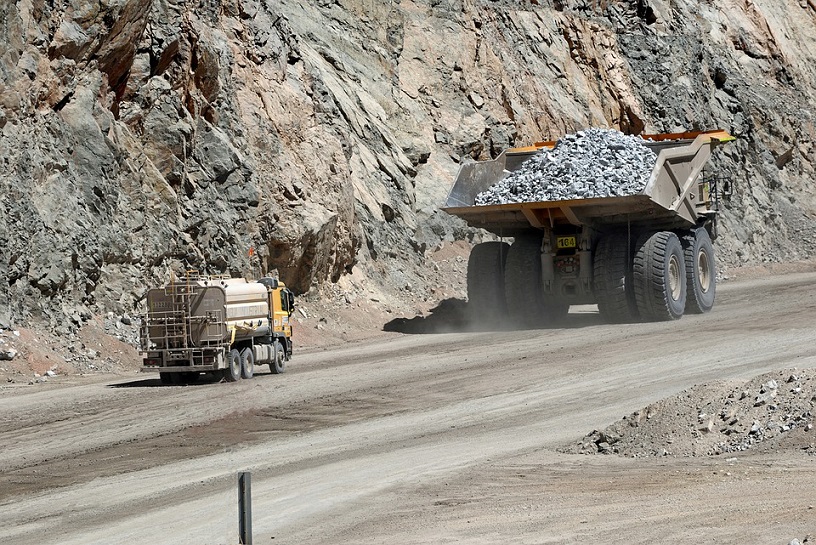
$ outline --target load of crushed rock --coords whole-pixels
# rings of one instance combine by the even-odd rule
[[[488,205],[634,195],[643,191],[655,166],[657,156],[640,137],[626,135],[616,130],[591,128],[560,138],[553,149],[536,154],[489,189],[477,195],[474,205]]]
[[[584,454],[612,454],[630,457],[674,456],[683,457],[726,455],[759,448],[761,443],[789,440],[798,448],[816,455],[816,431],[813,426],[816,398],[816,369],[798,370],[794,369],[765,374],[745,383],[719,383],[695,386],[676,395],[657,402],[631,414],[601,431],[594,430],[579,441],[558,450],[565,453]]]

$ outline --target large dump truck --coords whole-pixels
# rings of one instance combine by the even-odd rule
[[[282,373],[292,354],[292,329],[291,318],[294,308],[294,297],[292,292],[276,278],[266,277],[253,282],[242,278],[231,278],[219,276],[203,276],[192,273],[180,280],[172,280],[166,286],[149,290],[147,294],[147,314],[142,318],[140,342],[143,359],[142,372],[159,372],[162,383],[171,384],[194,382],[205,372],[232,382],[253,377],[255,364],[268,364],[272,373]]]
[[[685,313],[705,313],[713,307],[715,298],[716,267],[712,241],[716,238],[717,190],[702,180],[701,173],[716,145],[735,139],[723,130],[644,136],[642,144],[652,149],[658,158],[643,190],[634,195],[474,206],[477,195],[502,180],[533,155],[553,149],[556,142],[541,142],[529,147],[506,150],[494,160],[462,164],[443,210],[465,220],[471,226],[485,229],[499,236],[500,240],[481,243],[472,249],[468,264],[467,283],[469,306],[481,319],[514,319],[522,325],[533,326],[554,322],[566,314],[570,305],[597,303],[600,314],[609,322],[623,322],[679,319]],[[513,238],[512,244],[505,243],[503,238]]]

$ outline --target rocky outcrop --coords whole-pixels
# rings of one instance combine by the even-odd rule
[[[99,3],[18,0],[0,5],[0,262],[0,323],[40,322],[68,331],[101,311],[137,310],[146,287],[187,269],[252,276],[275,271],[300,294],[356,271],[367,282],[381,287],[422,284],[424,252],[441,240],[478,235],[438,211],[461,161],[493,157],[507,146],[552,138],[593,125],[634,133],[722,127],[738,136],[710,171],[736,179],[734,195],[723,204],[721,254],[728,264],[808,257],[816,250],[813,220],[816,204],[811,187],[816,156],[813,139],[816,78],[815,11],[811,2],[643,0],[637,2],[576,0],[420,0],[376,3],[350,0],[308,2],[244,0],[121,0]]]

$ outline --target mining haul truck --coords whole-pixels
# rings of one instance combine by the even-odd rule
[[[685,313],[705,313],[714,306],[716,273],[712,240],[716,238],[716,218],[720,193],[701,179],[701,173],[716,145],[735,139],[724,131],[643,136],[643,144],[657,153],[657,160],[643,191],[635,195],[475,206],[476,196],[496,184],[533,155],[554,148],[555,142],[542,142],[529,147],[505,150],[494,160],[462,164],[443,210],[464,220],[471,226],[485,229],[499,236],[500,240],[481,243],[472,248],[467,271],[468,305],[482,321],[511,319],[521,326],[535,326],[554,322],[567,313],[570,305],[597,304],[601,316],[608,322],[650,321],[679,319]],[[505,243],[504,238],[513,238],[512,244]]]
[[[142,372],[158,372],[163,384],[193,383],[204,373],[209,373],[230,382],[253,377],[255,364],[268,364],[272,373],[282,373],[292,354],[292,333],[291,316],[294,309],[294,297],[292,292],[276,278],[265,277],[253,282],[242,278],[189,275],[184,279],[170,282],[166,286],[149,290],[147,294],[148,313],[143,317],[141,327],[141,349],[143,357]]]

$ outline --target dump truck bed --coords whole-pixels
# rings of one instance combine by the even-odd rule
[[[478,206],[474,204],[477,195],[494,185],[532,156],[554,147],[555,142],[541,142],[529,147],[507,150],[494,160],[463,164],[460,168],[443,210],[464,219],[468,224],[505,236],[535,228],[551,227],[561,224],[586,225],[597,227],[631,224],[646,224],[662,229],[687,228],[697,224],[699,219],[713,213],[707,189],[698,184],[698,178],[716,144],[734,139],[726,131],[717,131],[665,134],[644,136],[643,144],[651,148],[657,155],[657,160],[648,182],[642,192],[630,196],[575,199]]]

